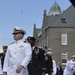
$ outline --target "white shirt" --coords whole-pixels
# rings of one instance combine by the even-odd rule
[[[52,60],[53,64],[53,75],[56,74],[56,67],[57,69],[56,64],[55,60]]]
[[[27,66],[30,61],[32,53],[31,47],[30,44],[25,43],[21,40],[18,41],[14,43],[9,46],[8,47],[5,58],[4,63],[3,72],[7,72],[7,75],[28,75],[28,73]],[[16,71],[16,70],[19,65],[25,66],[24,67],[21,72],[22,73],[17,74]]]

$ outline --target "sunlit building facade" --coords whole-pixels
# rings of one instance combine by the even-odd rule
[[[34,24],[33,36],[37,39],[36,44],[40,46],[46,46],[52,49],[53,54],[52,56],[54,60],[59,61],[60,61],[63,66],[65,65],[66,61],[70,59],[71,55],[74,55],[75,53],[75,9],[72,5],[66,9],[66,10],[62,12],[60,6],[55,2],[50,9],[49,13],[47,15],[47,11],[45,9],[44,12],[43,16],[42,27],[40,28],[35,27],[38,25]]]

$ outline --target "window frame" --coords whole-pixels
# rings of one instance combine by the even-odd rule
[[[67,41],[67,33],[62,33],[61,36],[61,45],[67,45],[68,44]]]
[[[66,65],[66,63],[68,59],[68,53],[66,52],[62,52],[61,54],[61,63],[62,65]],[[65,56],[65,58],[66,62],[64,63],[62,62],[63,58],[62,57]]]

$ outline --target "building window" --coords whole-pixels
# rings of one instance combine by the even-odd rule
[[[67,45],[67,33],[62,33],[61,36],[61,45]]]
[[[61,18],[61,23],[67,23],[66,18]]]
[[[63,52],[61,54],[61,59],[62,65],[66,65],[66,63],[68,59],[68,54]]]

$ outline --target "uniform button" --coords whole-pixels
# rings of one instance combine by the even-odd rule
[[[16,63],[12,64],[15,65],[15,64]]]
[[[16,54],[16,52],[13,53]]]
[[[15,49],[17,49],[16,46]]]
[[[37,56],[36,57],[37,59]]]

